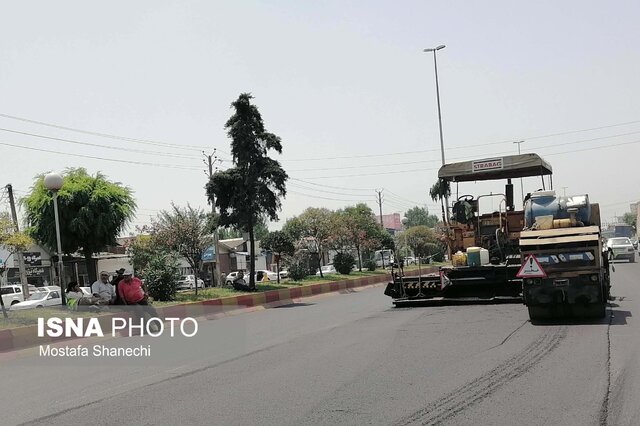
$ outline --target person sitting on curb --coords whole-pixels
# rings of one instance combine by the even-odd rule
[[[120,298],[118,291],[118,286],[119,282],[125,277],[123,275],[125,271],[125,268],[121,268],[117,270],[116,269],[116,274],[112,279],[111,283],[114,287],[115,299],[113,303],[115,305],[120,305],[124,304]]]
[[[68,283],[66,291],[67,305],[68,308],[73,311],[80,310],[79,306],[91,306],[90,310],[97,310],[100,308],[97,306],[103,302],[101,298],[93,296],[88,296],[83,293],[79,285],[76,281],[72,281]]]
[[[134,307],[134,309],[139,317],[148,316],[156,318],[159,317],[154,307],[150,305],[148,300],[149,298],[146,288],[140,279],[134,276],[132,271],[126,270],[123,274],[124,278],[118,283],[118,290],[120,298],[125,305],[130,305]],[[154,322],[153,326],[158,326]]]
[[[101,271],[99,279],[94,282],[91,287],[91,290],[94,296],[99,297],[106,304],[112,304],[115,300],[116,296],[114,287],[109,281],[109,273],[105,271]]]
[[[234,289],[237,291],[245,291],[247,292],[256,291],[255,287],[251,288],[250,286],[246,284],[246,282],[244,278],[244,273],[243,271],[239,271],[235,279],[234,279],[232,284]]]

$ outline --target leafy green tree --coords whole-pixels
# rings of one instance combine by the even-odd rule
[[[233,226],[249,233],[250,249],[251,253],[255,253],[255,227],[262,217],[274,221],[278,219],[277,213],[281,207],[280,198],[286,195],[285,183],[288,177],[279,162],[268,156],[269,151],[283,152],[280,138],[274,134],[267,132],[257,107],[251,104],[252,95],[245,93],[231,104],[235,111],[226,124],[227,133],[231,140],[231,154],[235,167],[215,173],[210,179],[206,188],[209,199],[214,199],[220,212],[220,226]],[[250,264],[249,287],[255,287],[255,256],[250,256]]]
[[[4,247],[9,252],[9,256],[14,253],[27,250],[34,242],[28,235],[22,232],[16,231],[15,225],[9,213],[7,212],[0,212],[0,247]],[[0,259],[0,283],[4,272],[7,259]],[[8,318],[2,298],[0,296],[0,304],[5,318]]]
[[[289,235],[291,239],[295,242],[297,242],[302,239],[305,233],[305,225],[298,215],[297,216],[287,219],[282,228],[282,231]]]
[[[194,208],[189,205],[185,208],[172,204],[172,209],[168,211],[161,211],[151,225],[151,235],[154,243],[162,247],[167,251],[177,253],[185,259],[193,269],[197,281],[199,276],[199,269],[203,254],[213,244],[213,236],[208,232],[207,217],[203,210]],[[196,281],[195,290],[197,296],[198,286]]]
[[[30,236],[23,232],[16,231],[13,220],[8,212],[0,212],[0,245],[12,254],[18,251],[26,251],[34,242]],[[0,259],[0,263],[4,264],[6,260]]]
[[[116,238],[125,228],[134,217],[136,205],[130,189],[118,183],[111,182],[99,172],[94,176],[89,175],[84,168],[67,169],[63,175],[64,183],[58,193],[59,221],[63,253],[70,254],[80,250],[85,258],[87,272],[91,281],[96,281],[96,273],[92,255],[106,246],[116,244]],[[36,177],[30,194],[21,200],[26,213],[27,231],[33,238],[51,249],[57,248],[53,201],[51,193],[44,186],[44,174]]]
[[[401,248],[408,248],[413,252],[415,256],[421,258],[430,256],[434,254],[438,251],[438,241],[433,230],[425,226],[417,226],[408,229],[398,237],[398,246]]]
[[[392,235],[387,231],[381,228],[381,232],[379,237],[379,241],[380,243],[378,249],[388,249],[395,250],[395,241]]]
[[[292,255],[295,251],[295,247],[291,238],[288,234],[282,231],[273,231],[266,235],[261,241],[261,245],[263,249],[268,250],[274,253],[276,259],[277,275],[277,282],[280,283],[280,262],[283,255]]]
[[[127,246],[127,252],[130,257],[133,267],[136,273],[142,276],[144,273],[155,253],[158,251],[159,247],[152,239],[151,235],[140,234]]]
[[[343,210],[340,215],[346,236],[350,242],[352,248],[356,250],[358,263],[360,272],[362,269],[362,251],[375,249],[380,246],[382,235],[382,230],[380,225],[376,220],[370,207],[363,203],[358,203],[356,206],[348,207]]]
[[[632,212],[628,212],[623,215],[623,222],[634,227],[637,227],[637,214]]]
[[[404,218],[402,222],[405,228],[409,228],[415,226],[426,226],[432,228],[436,226],[439,220],[437,216],[430,214],[427,208],[419,207],[417,206],[410,209],[404,214]]]
[[[297,217],[301,227],[302,238],[305,238],[305,242],[310,251],[318,253],[318,263],[317,267],[320,271],[321,276],[323,276],[321,266],[328,241],[331,236],[331,228],[332,224],[331,219],[332,213],[329,209],[323,208],[318,208],[310,207]]]

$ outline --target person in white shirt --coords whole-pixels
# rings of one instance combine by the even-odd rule
[[[93,294],[101,299],[103,303],[112,304],[116,296],[114,287],[109,282],[109,275],[106,271],[102,271],[98,280],[92,284],[91,288]]]

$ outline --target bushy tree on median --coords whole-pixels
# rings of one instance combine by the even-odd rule
[[[257,107],[251,103],[252,95],[243,92],[232,104],[234,112],[225,125],[228,135],[231,139],[231,151],[234,167],[226,170],[214,173],[207,184],[206,189],[209,199],[215,199],[215,204],[220,211],[220,226],[233,226],[249,233],[250,253],[255,254],[255,228],[262,217],[274,221],[278,219],[277,213],[281,207],[280,198],[286,195],[285,184],[288,176],[279,163],[268,156],[269,151],[282,152],[281,139],[274,134],[267,132]],[[255,256],[250,256],[249,287],[255,287]]]
[[[91,283],[97,279],[93,255],[106,246],[116,244],[116,238],[134,217],[136,205],[130,189],[118,183],[111,182],[101,173],[92,176],[83,168],[67,169],[63,174],[64,184],[58,192],[58,202],[60,231],[62,236],[62,252],[70,254],[80,250],[85,258],[86,267]],[[56,232],[52,194],[44,185],[44,175],[38,175],[30,193],[21,202],[26,211],[27,231],[34,239],[52,249],[57,247]]]
[[[286,255],[293,255],[295,248],[292,240],[288,234],[282,231],[274,231],[267,234],[260,242],[262,248],[271,252],[274,253],[276,261],[277,283],[280,284],[280,266],[281,258]]]

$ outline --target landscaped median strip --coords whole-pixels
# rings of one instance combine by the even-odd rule
[[[160,318],[183,318],[190,317],[194,318],[205,317],[211,319],[218,318],[233,310],[263,306],[268,307],[283,302],[321,294],[346,290],[390,281],[390,275],[382,274],[349,280],[321,283],[263,292],[239,295],[177,305],[158,307],[156,309]],[[0,330],[0,352],[4,352],[22,349],[43,344],[48,344],[78,338],[59,337],[37,337],[37,324],[9,329]],[[121,311],[98,316],[103,332],[111,332],[111,318],[122,317]],[[422,268],[422,274],[437,272],[438,267]],[[407,276],[418,275],[418,270],[405,273]]]

